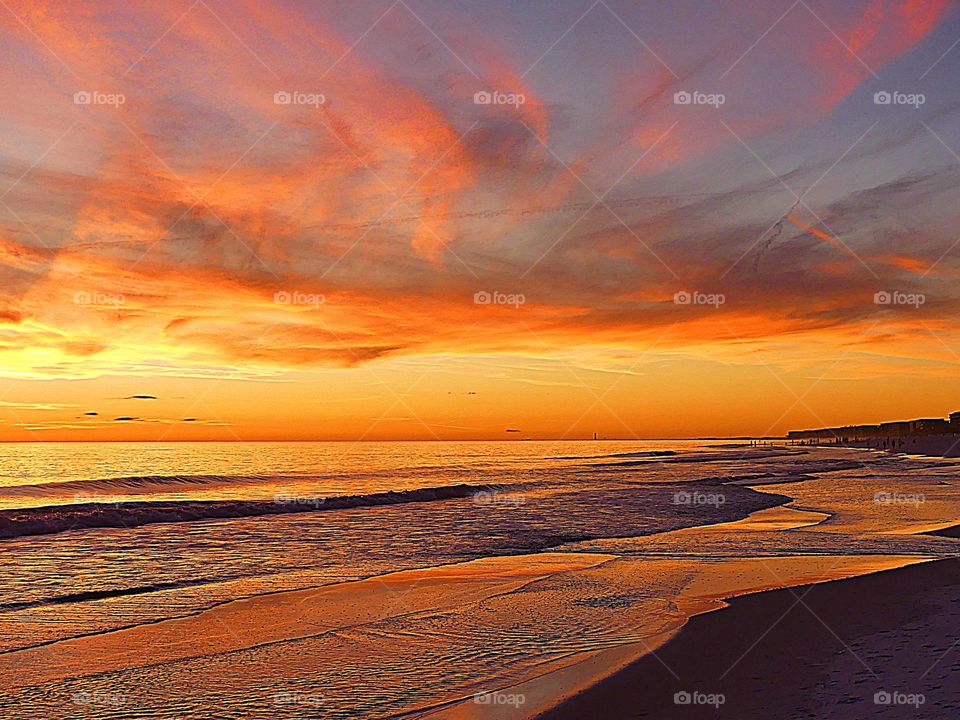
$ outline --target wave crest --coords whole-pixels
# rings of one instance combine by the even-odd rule
[[[519,487],[522,485],[477,485],[458,484],[452,485],[346,496],[316,497],[281,494],[271,501],[200,501],[89,503],[0,511],[0,538],[9,539],[23,536],[48,534],[97,528],[130,528],[155,523],[172,523],[310,512],[467,498],[480,493]]]

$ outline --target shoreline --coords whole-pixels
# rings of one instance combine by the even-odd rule
[[[889,643],[907,643],[885,619],[909,607],[929,609],[931,598],[937,610],[920,615],[927,637],[919,644],[935,648],[937,641],[953,635],[960,620],[960,609],[951,609],[949,603],[960,594],[960,557],[928,560],[898,568],[872,571],[867,574],[777,589],[769,589],[726,598],[721,608],[694,615],[659,647],[610,672],[592,684],[557,696],[554,705],[529,717],[539,720],[579,720],[601,707],[610,720],[689,718],[691,714],[719,718],[820,717],[857,720],[864,717],[940,717],[936,712],[960,714],[960,648],[948,643],[942,653],[956,653],[952,664],[948,656],[942,661],[954,669],[954,683],[940,683],[956,701],[927,716],[915,706],[892,707],[874,704],[873,697],[838,696],[841,687],[856,687],[879,675],[847,648],[859,639],[884,645],[881,636],[892,636]],[[830,681],[831,692],[824,689],[819,706],[801,714],[799,693],[810,688],[796,682],[782,688],[779,677],[805,678],[811,688],[819,676],[809,667],[824,668],[836,656],[836,649],[851,656],[866,676],[845,682]],[[691,706],[676,703],[674,693],[730,694],[721,689],[711,689],[710,673],[720,662],[713,658],[739,646],[737,641],[762,623],[752,643],[741,648],[731,663],[744,666],[740,675],[734,667],[718,686],[731,689],[737,704]],[[960,523],[916,533],[960,540]],[[887,677],[896,677],[896,653],[880,654],[886,659],[892,655],[894,668],[885,667]],[[782,705],[770,701],[770,687],[778,689]],[[880,619],[879,623],[854,623],[864,615]],[[843,624],[852,635],[849,639],[833,628]],[[700,685],[680,682],[684,678],[699,678]],[[756,652],[764,645],[774,648],[772,652]],[[819,645],[810,646],[810,637],[818,637]],[[877,450],[847,445],[851,450]],[[829,679],[829,669],[823,669],[822,676]],[[790,617],[803,613],[807,620]],[[938,656],[930,658],[930,664],[940,661]],[[824,607],[813,609],[814,600]]]
[[[814,559],[806,555],[775,558],[747,558],[734,561],[722,580],[708,579],[675,600],[678,613],[686,618],[675,627],[631,643],[588,651],[543,665],[542,672],[519,678],[508,684],[499,684],[492,680],[486,691],[411,709],[398,714],[397,718],[421,718],[433,720],[516,720],[520,718],[548,718],[566,704],[641,662],[653,659],[660,663],[662,648],[673,642],[698,618],[711,616],[743,598],[790,591],[800,594],[810,587],[873,576],[880,572],[893,572],[934,562],[933,557],[901,556],[840,556],[841,562],[832,567],[832,578],[812,568],[803,569]],[[476,701],[477,694],[503,698],[522,698],[522,703],[512,707]],[[587,708],[578,708],[570,718],[593,717]],[[812,583],[798,580],[818,576]]]
[[[945,558],[844,579],[754,593],[733,598],[720,610],[695,616],[657,651],[651,652],[534,717],[538,720],[572,720],[593,716],[598,707],[610,719],[715,717],[728,718],[810,717],[843,719],[956,716],[960,708],[960,646],[953,643],[960,612],[955,599],[960,596],[960,558]],[[924,696],[920,706],[875,704],[875,693]],[[720,706],[678,704],[676,693],[724,696]],[[960,536],[960,525],[933,532],[948,537]]]
[[[927,457],[933,459],[952,459],[960,457],[960,435],[928,435],[926,436],[914,436],[883,438],[868,438],[837,443],[816,443],[808,444],[798,440],[787,440],[788,447],[814,447],[827,449],[846,448],[906,455]]]
[[[745,718],[740,709],[726,716],[722,709],[675,706],[671,692],[667,708],[662,705],[663,697],[657,695],[655,703],[644,699],[634,689],[642,686],[665,687],[673,672],[663,660],[664,654],[681,642],[695,668],[703,661],[699,643],[704,632],[710,635],[714,616],[722,616],[731,633],[743,637],[752,626],[750,618],[727,619],[729,610],[747,600],[750,605],[769,595],[790,603],[779,608],[770,625],[792,609],[794,602],[815,587],[840,585],[939,563],[934,556],[832,556],[832,569],[815,569],[816,555],[792,555],[772,557],[741,558],[732,562],[736,569],[713,578],[677,598],[677,609],[687,618],[679,627],[641,642],[583,654],[581,658],[536,676],[490,690],[492,696],[525,698],[521,707],[479,705],[467,698],[422,708],[408,716],[444,720],[515,720],[520,717],[541,720],[572,720],[596,716],[597,708],[603,708],[603,718],[687,718],[692,713],[709,711],[711,717]],[[662,536],[696,535],[718,531],[751,533],[765,526],[781,532],[815,527],[831,516],[822,512],[788,507],[795,498],[784,504],[755,512],[741,520],[664,532]],[[629,702],[648,702],[656,708],[650,715],[629,706],[612,711],[620,697]],[[959,525],[918,533],[942,537],[958,537]],[[752,566],[762,567],[766,581],[746,581]],[[782,714],[766,714],[765,706],[758,708],[756,718],[790,717],[787,707]],[[797,576],[780,563],[792,563],[809,568]],[[855,570],[856,558],[877,563],[872,569],[866,564]],[[659,668],[663,676],[650,683],[650,670]],[[857,591],[845,603],[856,607]],[[957,562],[960,570],[960,558],[946,557],[946,562]],[[616,687],[622,678],[626,678],[624,688]],[[765,662],[765,667],[777,667],[776,662]],[[837,717],[859,718],[857,714]],[[700,691],[700,685],[689,690]]]

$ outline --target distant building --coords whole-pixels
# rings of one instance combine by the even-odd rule
[[[960,410],[950,414],[949,419],[931,418],[882,423],[878,425],[862,425],[825,428],[810,430],[797,430],[788,432],[787,438],[793,440],[814,440],[839,444],[881,438],[899,438],[928,435],[960,434]]]
[[[925,435],[946,434],[952,432],[949,421],[938,418],[936,419],[923,419],[915,420],[910,422],[910,435]]]
[[[911,421],[899,421],[893,422],[883,423],[879,425],[880,437],[902,437],[910,435],[912,423]]]

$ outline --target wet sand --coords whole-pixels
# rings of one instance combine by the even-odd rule
[[[960,436],[953,434],[933,435],[896,438],[873,438],[849,443],[849,447],[858,447],[889,451],[895,453],[901,453],[934,457],[955,458],[960,456]]]
[[[515,720],[537,716],[582,693],[592,697],[593,687],[602,686],[625,669],[629,672],[635,663],[660,657],[663,646],[691,626],[688,619],[727,608],[731,598],[746,596],[761,597],[780,588],[792,588],[799,596],[812,584],[863,576],[926,561],[922,556],[838,555],[809,555],[741,558],[719,556],[707,564],[701,560],[620,558],[604,564],[608,575],[626,574],[629,566],[633,564],[642,575],[654,575],[668,565],[676,577],[687,575],[683,587],[671,601],[673,621],[666,632],[648,636],[642,641],[573,657],[562,663],[543,664],[541,673],[513,684],[490,684],[490,700],[474,698],[443,704],[410,716],[434,720]],[[649,544],[657,539],[668,542],[671,547],[715,545],[718,538],[729,535],[745,538],[753,535],[760,546],[765,535],[816,528],[828,517],[822,513],[780,506],[758,511],[744,519],[721,524],[666,532],[654,537],[621,540],[608,542]],[[578,707],[569,717],[609,717],[599,710],[605,707],[605,699],[601,699],[597,708]],[[522,698],[522,704],[509,705],[510,698]],[[655,713],[648,715],[622,715],[626,717],[661,717]],[[604,548],[608,541],[598,541],[597,545]]]
[[[398,615],[444,611],[454,607],[517,590],[534,581],[556,573],[593,567],[611,560],[613,556],[545,553],[517,558],[485,558],[466,563],[393,573],[359,581],[329,585],[313,589],[272,593],[225,603],[196,614],[99,634],[94,634],[0,654],[0,673],[7,687],[38,684],[74,677],[87,676],[250,648],[345,630]]]
[[[957,718],[960,707],[960,559],[946,559],[844,580],[760,593],[731,600],[728,608],[693,618],[672,641],[542,715],[540,720],[570,720],[597,717],[612,719],[709,717],[716,718]],[[722,694],[723,704],[677,704],[676,693],[701,693],[700,700]],[[896,704],[882,704],[888,696],[875,694],[887,692]]]

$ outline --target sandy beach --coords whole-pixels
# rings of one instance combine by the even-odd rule
[[[960,709],[960,651],[956,646],[956,631],[960,618],[960,559],[947,559],[850,579],[749,595],[731,600],[729,608],[693,618],[675,638],[656,651],[538,717],[542,720],[570,720],[600,716],[611,719],[712,717],[717,718],[954,718]],[[693,704],[697,699],[723,698],[722,704]]]

